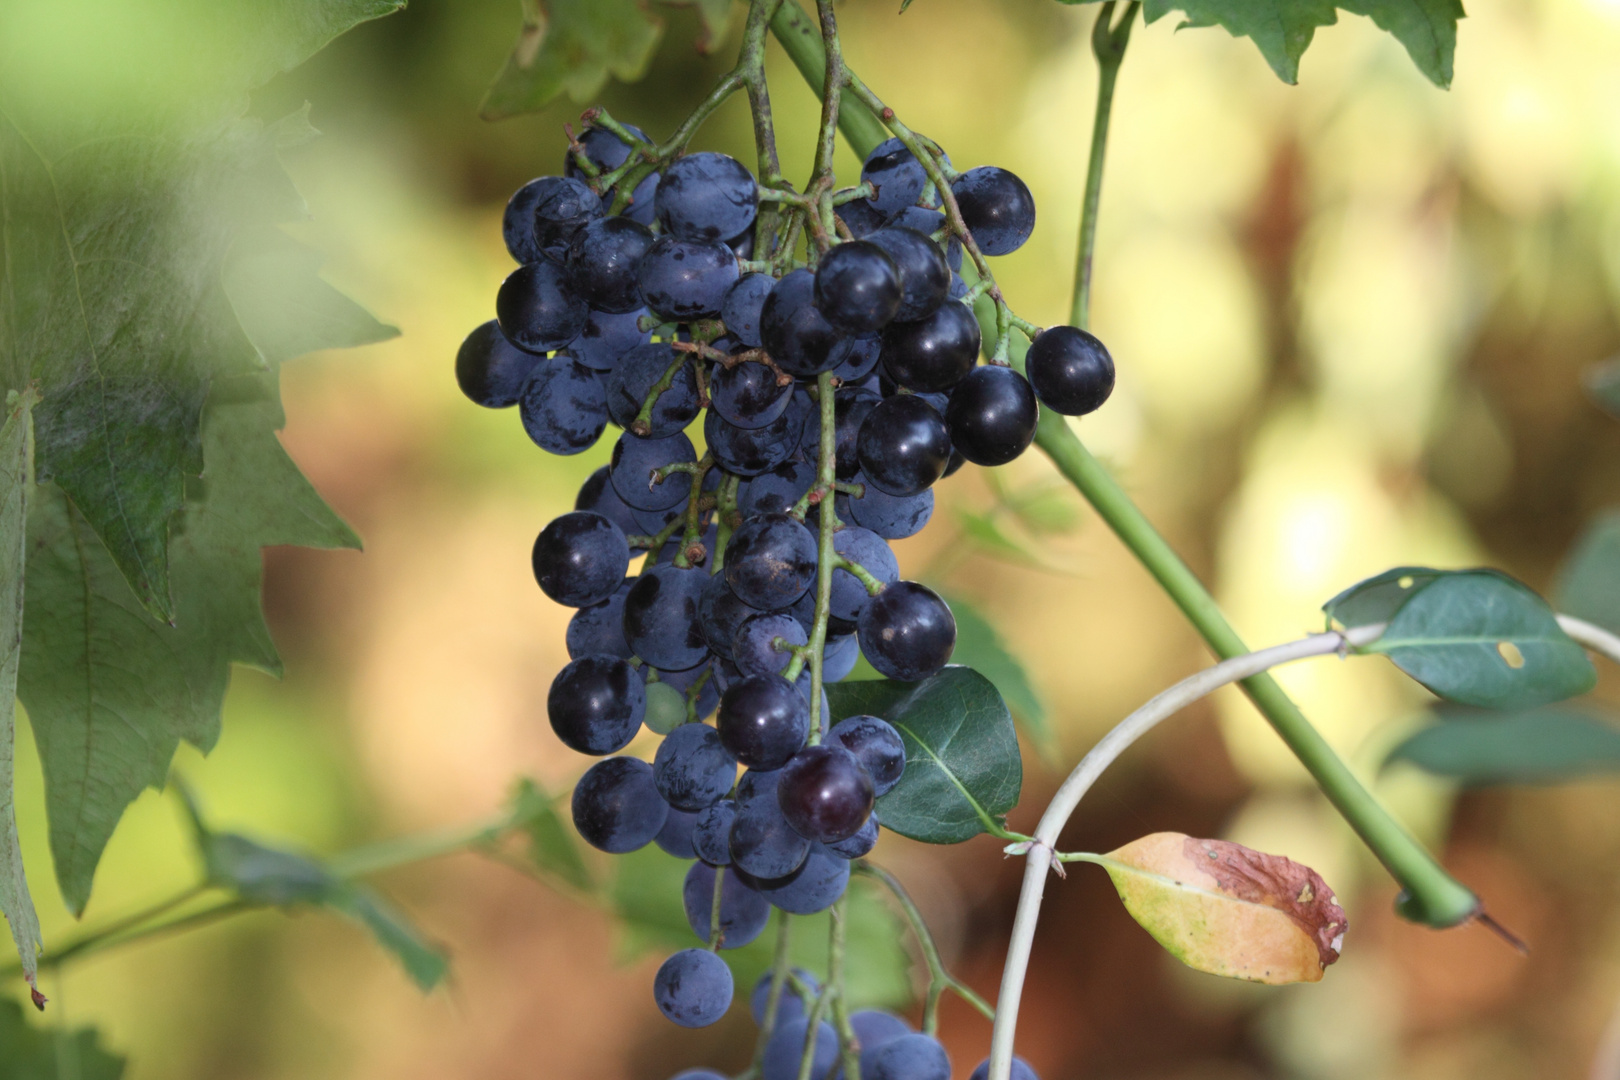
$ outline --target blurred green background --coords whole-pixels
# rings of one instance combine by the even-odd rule
[[[1582,372],[1620,350],[1620,4],[1616,0],[1497,0],[1462,22],[1453,89],[1426,84],[1393,40],[1355,16],[1319,32],[1295,88],[1280,84],[1251,45],[1213,29],[1175,33],[1176,16],[1137,31],[1121,78],[1098,250],[1095,326],[1119,362],[1119,391],[1079,429],[1216,591],[1251,644],[1269,644],[1319,627],[1317,605],[1349,582],[1399,563],[1497,564],[1546,591],[1584,522],[1620,500],[1620,428],[1584,398]],[[266,607],[288,663],[284,682],[238,669],[218,750],[176,761],[219,824],[322,852],[491,814],[519,772],[561,787],[582,767],[548,732],[543,695],[562,662],[565,618],[530,582],[528,546],[609,448],[562,460],[537,452],[511,414],[477,410],[455,391],[450,360],[511,267],[498,234],[504,197],[529,177],[559,170],[575,101],[523,119],[487,125],[475,113],[519,26],[515,1],[417,0],[404,13],[361,27],[256,98],[254,111],[271,118],[309,101],[324,138],[287,156],[312,213],[295,231],[329,253],[328,277],[405,333],[383,346],[304,359],[286,368],[287,449],[367,542],[364,554],[268,550]],[[1188,710],[1130,755],[1086,803],[1064,844],[1102,851],[1157,828],[1231,838],[1310,863],[1335,887],[1352,916],[1345,958],[1316,986],[1270,990],[1184,972],[1122,914],[1101,875],[1082,869],[1050,887],[1020,1033],[1021,1050],[1047,1079],[1593,1077],[1602,1043],[1620,1061],[1620,784],[1466,791],[1398,770],[1377,788],[1533,948],[1523,959],[1477,928],[1435,934],[1394,920],[1393,889],[1236,694]],[[647,958],[626,962],[608,917],[498,865],[464,855],[388,876],[383,885],[454,958],[451,985],[424,999],[361,933],[327,915],[257,915],[70,965],[46,977],[50,1025],[99,1024],[138,1080],[662,1079],[690,1065],[745,1063],[752,1027],[736,1015],[707,1032],[673,1030],[655,1014]],[[934,526],[898,547],[907,576],[931,574],[988,616],[1031,673],[1067,765],[1126,711],[1207,659],[1172,607],[1037,452],[990,478],[971,468],[942,485]],[[1041,207],[1036,237],[996,270],[1017,311],[1042,325],[1065,319],[1095,80],[1087,36],[1095,8],[1010,0],[850,0],[841,10],[847,59],[911,125],[944,144],[959,167],[995,162],[1023,176]],[[887,837],[876,855],[916,892],[953,965],[993,997],[1019,873],[987,838],[942,851]],[[1280,677],[1344,754],[1368,770],[1415,721],[1426,696],[1379,660],[1291,667]],[[175,799],[147,792],[109,846],[87,919],[96,924],[168,895],[197,874]],[[695,15],[674,12],[646,79],[602,91],[613,115],[666,134],[728,65],[738,29],[705,58]],[[50,881],[38,764],[21,727],[17,774],[24,843],[49,945],[74,932]],[[774,51],[773,92],[787,174],[808,175],[817,103]],[[943,1030],[963,1078],[988,1047],[989,1025],[953,1003]],[[752,156],[744,104],[733,100],[698,138],[701,146]],[[961,522],[991,512],[1040,563],[970,542]],[[1015,828],[1029,828],[1060,776],[1032,755]],[[1035,494],[1045,508],[1032,529],[1003,508]]]

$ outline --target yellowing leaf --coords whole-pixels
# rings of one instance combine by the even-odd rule
[[[1338,959],[1347,925],[1346,915],[1321,877],[1314,871],[1283,857],[1261,853],[1232,842],[1191,838],[1181,833],[1154,833],[1095,859],[1109,874],[1129,914],[1176,958],[1198,971],[1268,984],[1320,981],[1325,967]]]

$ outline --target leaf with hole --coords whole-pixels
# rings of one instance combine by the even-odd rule
[[[1435,710],[1444,721],[1416,732],[1394,748],[1385,758],[1385,767],[1404,760],[1434,775],[1456,779],[1470,785],[1555,783],[1597,774],[1620,772],[1620,728],[1585,710],[1568,706],[1553,706],[1513,715],[1480,714],[1457,720],[1455,710]]]
[[[1585,693],[1596,683],[1596,673],[1584,650],[1564,633],[1548,605],[1528,587],[1506,575],[1489,569],[1446,573],[1419,590],[1400,607],[1379,639],[1364,647],[1363,652],[1386,654],[1398,667],[1439,696],[1459,703],[1502,709],[1528,708]]]
[[[1176,832],[1153,833],[1102,856],[1086,857],[1107,871],[1129,914],[1178,960],[1197,970],[1226,977],[1270,984],[1320,981],[1326,967],[1339,959],[1348,922],[1332,891],[1315,871],[1284,857],[1265,854],[1228,841],[1197,839]]]
[[[1322,605],[1330,627],[1335,624],[1345,628],[1353,628],[1389,622],[1406,602],[1419,591],[1448,572],[1425,567],[1397,567],[1353,585]]]
[[[943,844],[958,843],[986,831],[997,832],[1001,820],[1018,802],[1022,779],[1022,764],[1012,717],[996,688],[987,678],[969,668],[952,664],[932,677],[913,684],[888,680],[834,684],[827,688],[834,719],[861,714],[879,716],[902,734],[908,765],[899,783],[876,803],[882,826],[919,841]]]

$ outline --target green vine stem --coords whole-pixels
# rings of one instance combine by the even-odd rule
[[[988,1020],[995,1021],[995,1011],[981,996],[952,975],[944,966],[935,942],[920,912],[906,890],[890,872],[865,860],[856,860],[852,866],[853,872],[881,883],[896,899],[918,944],[929,973],[929,982],[925,997],[923,1032],[932,1035],[937,1032],[939,1000],[947,989],[957,994]]]
[[[844,968],[848,895],[847,891],[830,908],[829,951],[829,984],[832,989],[832,1007],[833,1023],[837,1036],[844,1077],[860,1077],[858,1040],[851,1023],[844,991]]]
[[[1092,47],[1099,66],[1099,87],[1081,219],[1074,292],[1070,319],[1076,327],[1088,328],[1094,248],[1104,163],[1115,87],[1140,2],[1131,0],[1117,27],[1112,22],[1116,0],[1107,0],[1100,10],[1093,27]]]

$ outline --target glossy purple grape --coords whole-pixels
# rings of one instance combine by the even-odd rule
[[[760,319],[762,345],[779,368],[797,378],[809,378],[837,366],[845,356],[840,347],[847,337],[830,322],[815,304],[815,276],[808,270],[800,269],[791,272],[778,281],[765,301]]]
[[[948,295],[951,273],[944,254],[928,235],[903,227],[886,227],[868,235],[865,240],[880,247],[891,257],[899,271],[902,288],[902,302],[894,321],[914,321],[931,313],[943,303]]]
[[[642,574],[626,596],[624,612],[626,640],[636,656],[658,668],[679,671],[690,669],[708,659],[709,652],[698,614],[699,598],[709,575],[698,567],[680,568],[670,564],[660,564]]]
[[[786,462],[750,479],[745,489],[739,496],[739,510],[745,519],[768,513],[781,513],[790,510],[815,483],[817,471],[816,464],[800,452],[790,456]]]
[[[862,652],[875,669],[889,678],[908,682],[921,680],[939,671],[948,662],[956,641],[956,624],[948,606],[934,591],[916,582],[900,581],[888,587],[867,605],[858,621],[858,635]]]
[[[875,847],[879,834],[879,824],[875,813],[868,816],[867,820],[855,834],[843,840],[825,845],[828,851],[843,859],[854,859],[863,857]]]
[[[577,752],[598,756],[615,753],[627,746],[640,729],[645,706],[644,686],[640,675],[621,657],[605,654],[592,654],[573,660],[560,671],[553,681],[547,697],[548,718],[554,731],[563,743]]]
[[[716,730],[702,723],[688,723],[680,726],[664,738],[655,755],[654,778],[661,795],[675,809],[693,812],[707,808],[729,794],[735,782],[737,762],[724,747]]]
[[[624,533],[604,515],[584,511],[574,511],[554,519],[537,536],[531,558],[534,575],[543,592],[557,603],[572,607],[583,607],[602,602],[612,596],[624,577],[629,561],[629,548]]]
[[[741,275],[735,253],[721,241],[682,241],[670,236],[661,236],[649,249],[638,266],[638,284],[643,302],[652,312],[668,320],[682,322],[718,315],[725,295]]]
[[[1024,452],[1033,440],[1039,416],[1036,397],[1025,377],[1010,367],[986,365],[976,368],[952,390],[945,417],[954,450],[967,460],[982,466],[999,466],[1014,460]]]
[[[891,324],[883,333],[882,364],[887,374],[897,384],[918,392],[940,392],[949,390],[972,371],[980,353],[981,335],[977,320],[967,305],[947,301],[923,319],[913,322]]]
[[[695,370],[696,362],[689,353],[679,351],[664,343],[651,343],[629,350],[603,379],[606,411],[615,424],[644,438],[663,439],[683,431],[696,417],[700,409]],[[636,430],[641,410],[646,399],[672,366],[679,361],[680,365],[668,387],[661,391],[648,417],[645,431]]]
[[[773,771],[786,763],[805,743],[809,730],[808,703],[795,687],[778,674],[745,676],[731,683],[722,695],[715,722],[722,744],[742,764],[753,770]]]
[[[930,521],[934,505],[934,492],[930,489],[910,497],[894,497],[866,482],[865,475],[857,473],[850,482],[864,485],[864,495],[858,499],[840,493],[837,498],[836,508],[840,516],[872,531],[886,540],[904,539],[920,532]]]
[[[720,913],[721,949],[741,948],[753,942],[765,928],[770,917],[771,905],[765,897],[749,887],[734,873],[726,872],[720,884],[721,898]],[[688,870],[683,883],[682,896],[686,916],[693,933],[706,944],[711,934],[716,868],[701,861],[694,863]]]
[[[718,1021],[729,1008],[733,995],[733,977],[726,962],[705,948],[689,948],[676,953],[664,962],[654,979],[654,1000],[665,1017],[680,1026],[689,1028],[706,1027]]]
[[[861,424],[881,399],[877,393],[854,387],[840,387],[835,393],[835,455],[836,473],[839,479],[848,480],[859,470],[856,448],[857,437]]]
[[[945,421],[934,407],[917,395],[906,394],[886,398],[869,413],[858,432],[857,453],[865,483],[892,496],[906,498],[923,492],[941,477],[949,461],[951,446]]]
[[[752,429],[763,427],[780,417],[792,400],[793,382],[780,382],[777,373],[764,364],[755,362],[739,362],[729,367],[716,364],[710,378],[711,408],[724,420],[737,428]]]
[[[902,296],[899,270],[890,256],[879,246],[863,241],[854,241],[836,245],[822,256],[814,276],[814,296],[818,308],[831,324],[849,336],[879,331],[891,321],[899,310]]]
[[[1054,326],[1039,334],[1030,346],[1026,360],[1026,371],[1035,393],[1042,404],[1060,414],[1073,416],[1084,415],[1098,409],[1111,395],[1115,381],[1115,367],[1112,358],[1100,340],[1087,332],[1071,326]]]
[[[512,344],[502,333],[496,320],[491,320],[472,330],[458,350],[455,365],[457,383],[463,394],[476,404],[489,408],[503,408],[518,403],[524,386],[537,365],[543,362],[541,358]]]
[[[652,841],[665,824],[668,807],[654,786],[651,766],[635,757],[611,757],[596,763],[581,777],[573,792],[571,806],[573,822],[580,836],[594,847],[613,854],[623,854],[639,849]]]
[[[537,365],[519,400],[521,420],[525,431],[536,445],[557,456],[578,454],[594,446],[604,431],[609,417],[606,391],[595,373],[565,353],[561,353]]]
[[[565,264],[569,247],[576,234],[592,221],[601,218],[603,211],[600,198],[581,180],[569,177],[546,177],[534,182],[536,190],[534,202],[534,241],[544,257],[558,264]]]
[[[758,185],[749,170],[735,159],[721,153],[699,152],[679,158],[665,170],[655,195],[656,215],[666,232],[682,241],[718,241],[740,236],[753,222],[758,210]]]
[[[726,550],[724,573],[733,592],[746,603],[763,610],[777,610],[791,604],[806,592],[815,576],[817,568],[817,551],[814,537],[802,523],[785,514],[768,514],[746,521],[732,536]]]
[[[1031,235],[1035,227],[1036,210],[1033,196],[1022,180],[1010,171],[994,166],[980,166],[962,174],[950,183],[964,222],[982,253],[988,256],[1006,255],[1020,248]]]
[[[618,314],[630,313],[642,306],[638,281],[638,264],[654,242],[654,235],[646,226],[625,217],[608,217],[589,222],[575,234],[569,246],[567,263],[573,288],[593,309]]]
[[[843,746],[853,754],[872,779],[875,796],[880,797],[888,793],[901,780],[907,761],[902,738],[892,725],[879,718],[867,715],[849,716],[834,725],[829,733],[828,740]]]
[[[778,790],[778,802],[784,816],[797,833],[812,841],[829,844],[855,835],[871,812],[874,798],[872,781],[854,755],[840,745],[821,744],[803,748],[782,767]]]
[[[558,264],[543,260],[517,268],[503,281],[496,298],[497,321],[502,332],[511,343],[530,352],[543,353],[565,347],[583,331],[589,312],[588,305],[573,290],[567,279],[566,271]]]
[[[842,358],[832,370],[833,375],[846,385],[857,384],[866,379],[876,368],[881,357],[881,337],[875,333],[846,339],[834,353]]]
[[[616,442],[610,461],[609,479],[616,493],[631,509],[651,511],[666,510],[686,502],[691,488],[691,474],[683,472],[673,473],[654,483],[655,472],[672,464],[696,462],[696,457],[692,442],[682,433],[663,438],[642,438],[625,431]]]
[[[726,472],[743,477],[752,477],[768,471],[784,463],[797,447],[806,418],[804,410],[794,408],[790,397],[787,408],[773,421],[757,428],[741,428],[727,422],[718,411],[711,409],[705,417],[704,426],[705,441],[718,466]]]

